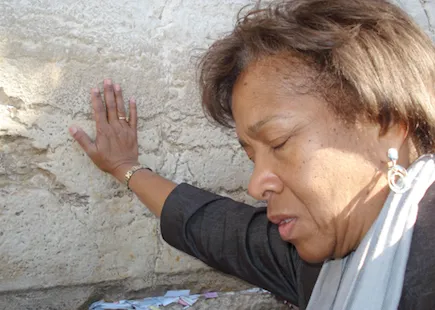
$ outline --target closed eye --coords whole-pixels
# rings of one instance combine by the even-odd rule
[[[285,141],[280,144],[276,146],[273,146],[272,149],[275,150],[279,150],[283,148],[286,144],[289,139],[286,139]]]

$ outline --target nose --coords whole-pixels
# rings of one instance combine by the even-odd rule
[[[258,160],[256,160],[255,167],[248,186],[248,193],[254,198],[258,200],[269,200],[271,193],[280,193],[283,189],[283,184],[280,178],[272,170],[268,165],[260,163]]]

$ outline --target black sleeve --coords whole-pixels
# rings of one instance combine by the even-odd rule
[[[164,240],[174,247],[201,260],[210,266],[224,272],[238,277],[254,285],[265,289],[293,303],[298,306],[297,279],[297,274],[301,261],[293,245],[283,241],[279,236],[277,225],[270,223],[267,218],[265,208],[255,208],[228,198],[222,197],[186,184],[182,184],[177,186],[167,199],[163,208],[161,218],[161,230]]]
[[[429,187],[420,203],[416,222],[414,228],[410,250],[405,274],[404,281],[400,303],[398,309],[401,310],[416,310],[435,309],[435,259],[434,255],[435,243],[435,215],[434,211],[435,203],[435,183]]]

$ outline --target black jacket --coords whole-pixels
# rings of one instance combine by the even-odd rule
[[[254,285],[265,289],[295,304],[302,310],[306,308],[322,264],[312,265],[303,262],[293,245],[282,240],[278,232],[277,226],[268,221],[265,208],[256,208],[197,188],[186,184],[179,184],[167,198],[161,216],[161,227],[162,235],[166,242],[178,249],[198,258],[210,266],[224,272],[238,277]],[[435,309],[435,210],[433,210],[435,202],[435,185],[432,185],[419,205],[419,212],[413,236],[399,309]]]

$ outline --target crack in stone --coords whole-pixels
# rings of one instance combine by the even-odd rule
[[[426,7],[426,3],[428,3],[428,1],[426,0],[420,0],[420,2],[426,16],[429,27],[429,30],[432,32],[434,32],[435,30],[432,25],[430,15]]]
[[[73,210],[73,206],[71,204],[70,209],[70,210],[73,215],[75,219],[76,220],[82,224],[83,226],[87,226],[86,223],[85,223],[78,217],[77,213]]]
[[[73,207],[77,207],[81,208],[86,207],[89,205],[89,196],[87,195],[81,195],[77,193],[58,193],[59,199],[60,197],[61,202],[69,205]]]
[[[165,0],[165,2],[162,9],[161,10],[161,11],[158,18],[160,19],[158,20],[161,20],[165,9],[167,4],[169,1],[170,0]]]

